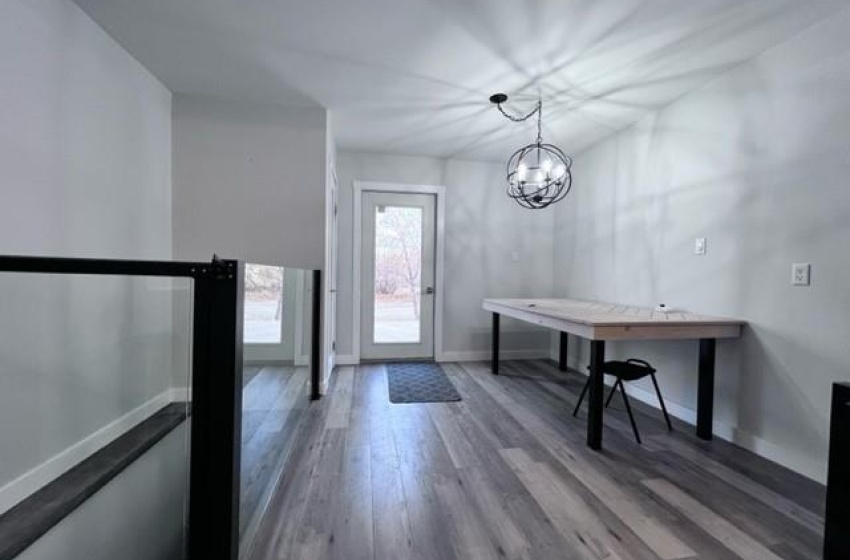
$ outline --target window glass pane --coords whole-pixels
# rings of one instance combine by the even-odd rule
[[[422,208],[385,206],[376,208],[375,229],[374,343],[420,343],[420,310],[423,212]]]
[[[261,343],[280,344],[282,340],[282,328],[284,281],[283,268],[279,267],[251,264],[247,264],[245,273],[244,342],[249,344],[254,343]]]

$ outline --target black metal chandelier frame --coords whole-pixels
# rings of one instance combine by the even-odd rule
[[[514,122],[523,122],[537,115],[537,137],[535,141],[515,151],[508,160],[506,169],[507,195],[523,207],[529,209],[542,209],[565,198],[572,188],[572,177],[571,173],[572,159],[556,146],[542,142],[542,100],[538,99],[535,109],[522,116],[511,115],[501,106],[508,98],[506,94],[500,93],[491,96],[490,101],[495,104],[502,115]]]

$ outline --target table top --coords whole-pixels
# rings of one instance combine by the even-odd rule
[[[717,338],[738,338],[746,322],[736,319],[712,316],[677,310],[659,312],[649,308],[611,303],[571,299],[485,299],[482,306],[486,310],[584,337],[593,340],[609,340],[643,338],[648,339]]]

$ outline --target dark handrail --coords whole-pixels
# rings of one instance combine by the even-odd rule
[[[162,261],[146,260],[126,260],[79,258],[20,256],[0,256],[0,272],[25,273],[106,275],[190,277],[195,278],[206,275],[211,271],[227,262],[214,257],[211,262],[198,262]]]

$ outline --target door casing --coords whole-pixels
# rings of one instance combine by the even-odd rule
[[[364,192],[386,192],[406,194],[434,194],[436,199],[436,224],[434,296],[434,360],[443,361],[444,352],[443,339],[444,296],[445,212],[445,187],[436,185],[416,185],[392,183],[353,181],[353,242],[354,246],[353,259],[352,359],[353,363],[359,363],[361,358],[361,301],[362,219],[362,200]]]

